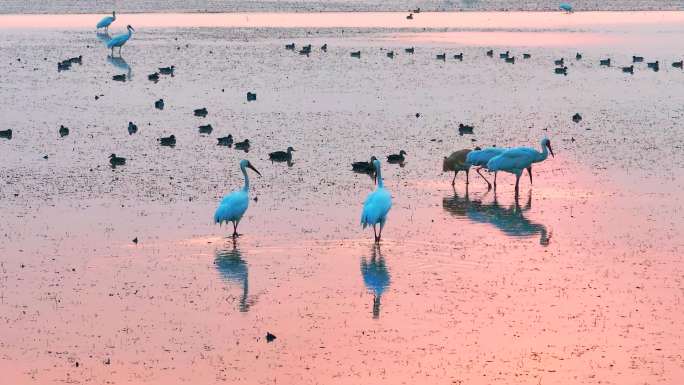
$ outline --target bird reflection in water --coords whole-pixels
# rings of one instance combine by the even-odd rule
[[[545,247],[549,244],[551,236],[545,225],[533,222],[524,216],[524,212],[531,210],[531,190],[525,205],[521,207],[517,199],[513,205],[506,207],[499,204],[497,198],[495,191],[492,203],[485,203],[481,200],[470,200],[467,187],[463,198],[454,190],[453,196],[443,197],[443,209],[455,216],[464,217],[473,222],[490,224],[497,228],[510,237],[530,237],[540,235],[540,244]],[[487,192],[483,197],[489,193]]]
[[[108,55],[106,60],[110,63],[115,67],[122,70],[127,71],[126,79],[132,79],[132,71],[131,67],[126,61],[124,58],[119,56],[115,57]]]
[[[246,263],[242,258],[241,252],[238,249],[235,241],[233,241],[233,246],[232,250],[219,250],[216,252],[215,265],[222,277],[225,281],[237,284],[242,286],[242,294],[240,300],[239,310],[242,312],[247,312],[252,304],[248,297],[248,267]]]
[[[100,40],[106,47],[107,43],[111,40],[111,35],[107,32],[97,32],[96,35],[97,39]]]
[[[372,250],[370,260],[367,260],[366,257],[362,257],[360,265],[362,275],[366,288],[373,293],[373,318],[376,319],[380,316],[381,296],[390,284],[390,275],[384,259],[381,253],[379,243],[374,243]]]

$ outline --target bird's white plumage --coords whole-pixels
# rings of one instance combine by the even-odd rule
[[[368,195],[364,203],[361,219],[361,223],[364,229],[365,228],[370,225],[380,224],[384,225],[389,211],[392,205],[391,194],[383,187],[379,187]]]
[[[98,22],[96,27],[99,28],[104,28],[110,26],[111,24],[115,19],[116,18],[112,16],[108,16],[103,18]]]
[[[466,158],[466,162],[474,166],[479,166],[486,167],[489,160],[494,157],[502,153],[507,149],[503,148],[494,147],[491,147],[480,150],[474,150],[468,153]]]
[[[239,222],[249,206],[249,197],[247,191],[240,190],[231,193],[224,196],[215,212],[214,219],[215,223],[234,222]]]

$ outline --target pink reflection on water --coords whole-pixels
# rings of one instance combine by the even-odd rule
[[[575,46],[616,44],[625,38],[595,33],[536,32],[486,32],[474,31],[472,32],[434,32],[397,34],[392,39],[409,42],[420,43],[453,44],[473,46],[503,46],[518,47],[529,46],[542,47]]]
[[[422,13],[415,16],[413,20],[407,20],[403,12],[375,12],[353,13],[328,12],[320,13],[188,13],[130,14],[120,15],[113,29],[123,28],[127,23],[140,28],[185,27],[266,27],[292,28],[296,27],[315,28],[337,27],[360,28],[448,28],[471,29],[485,28],[522,29],[579,28],[594,26],[617,28],[633,28],[637,26],[649,28],[662,28],[667,26],[680,30],[684,20],[684,12],[581,12],[570,15],[553,12],[452,12]],[[78,15],[0,15],[0,29],[15,28],[64,29],[81,28],[93,28],[102,15],[82,14]]]

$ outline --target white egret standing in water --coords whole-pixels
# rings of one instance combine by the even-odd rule
[[[389,191],[384,188],[383,180],[381,174],[380,161],[376,159],[373,162],[375,169],[377,184],[377,189],[368,195],[364,204],[361,217],[361,223],[364,229],[368,226],[372,225],[374,230],[375,242],[379,242],[381,238],[383,228],[386,222],[387,215],[392,205],[392,200]],[[379,234],[376,230],[376,225],[380,225]]]
[[[221,224],[225,222],[232,222],[234,230],[232,237],[238,237],[237,228],[239,223],[247,209],[249,204],[249,179],[247,173],[246,168],[250,168],[260,176],[262,175],[254,168],[249,161],[244,159],[239,162],[240,168],[244,177],[244,185],[242,189],[231,193],[225,196],[221,201],[215,213],[214,218],[215,223]]]
[[[132,32],[135,31],[131,25],[127,25],[127,33],[120,34],[113,37],[107,42],[107,47],[112,49],[111,50],[112,57],[114,54],[114,48],[117,47],[119,48],[119,55],[121,55],[121,49],[124,44],[129,40],[132,35]]]
[[[103,18],[97,23],[96,28],[99,29],[104,28],[106,32],[107,31],[109,26],[116,20],[116,16],[115,11],[113,11],[111,16],[107,16]]]

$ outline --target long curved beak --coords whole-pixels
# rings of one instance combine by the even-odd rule
[[[131,25],[130,29],[133,31],[135,31],[135,30]]]
[[[261,177],[262,176],[259,171],[250,164],[249,164],[246,166],[255,172]]]
[[[555,157],[554,153],[550,144],[547,145],[547,146],[549,150],[551,155],[553,156],[551,157]]]

